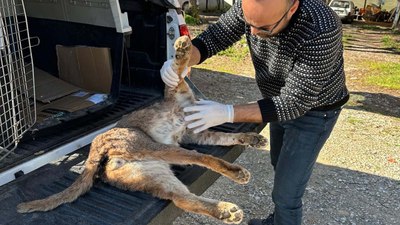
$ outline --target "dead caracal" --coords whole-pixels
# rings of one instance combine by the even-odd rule
[[[100,177],[103,181],[122,189],[147,192],[159,198],[171,200],[178,207],[186,211],[207,215],[227,223],[239,224],[244,216],[242,211],[236,204],[201,197],[191,193],[183,183],[174,176],[173,172],[170,168],[170,164],[184,165],[193,164],[205,167],[219,173],[240,184],[246,184],[250,178],[250,173],[239,165],[235,165],[218,158],[179,147],[182,144],[225,145],[242,145],[263,146],[267,143],[264,137],[256,133],[231,133],[215,132],[206,130],[197,134],[186,128],[187,124],[184,120],[183,108],[194,104],[195,100],[194,94],[182,77],[177,89],[170,89],[166,86],[164,99],[150,106],[127,115],[122,118],[113,129],[99,135],[94,139],[91,145],[89,155],[85,163],[85,169],[73,184],[62,192],[53,195],[45,199],[22,203],[17,206],[18,212],[23,213],[52,210],[62,204],[72,202],[85,193],[91,188],[96,177]],[[175,43],[176,53],[173,68],[180,75],[189,61],[191,47],[191,40],[186,36],[182,36]],[[100,172],[100,167],[104,167]]]

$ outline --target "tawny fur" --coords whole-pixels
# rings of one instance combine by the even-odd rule
[[[63,191],[44,199],[22,203],[17,206],[18,212],[23,213],[52,210],[62,204],[74,201],[89,190],[92,186],[95,178],[99,176],[103,181],[122,189],[147,192],[159,198],[172,200],[176,206],[184,210],[210,216],[227,223],[240,223],[243,216],[242,210],[236,204],[201,197],[191,193],[183,183],[176,178],[170,168],[170,164],[186,165],[193,164],[205,167],[221,174],[238,183],[245,184],[250,180],[250,173],[242,167],[212,156],[180,148],[179,144],[230,145],[250,145],[258,147],[266,145],[266,138],[256,133],[229,133],[206,131],[196,134],[186,128],[185,115],[182,108],[194,104],[195,98],[187,84],[181,77],[181,81],[176,89],[166,88],[164,99],[146,108],[134,112],[123,117],[114,128],[98,136],[93,140],[83,173],[78,178],[72,185]],[[179,75],[183,71],[188,62],[191,49],[191,40],[184,35],[175,42],[176,53],[173,68]],[[101,174],[99,168],[103,159],[108,159]]]

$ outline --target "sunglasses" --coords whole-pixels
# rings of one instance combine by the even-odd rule
[[[243,20],[244,20],[246,26],[248,26],[258,30],[260,35],[272,35],[274,30],[281,22],[287,15],[293,5],[294,5],[295,1],[296,0],[293,0],[293,3],[291,5],[284,14],[276,23],[259,27],[257,27],[248,23],[243,16]],[[272,28],[270,29],[265,27],[271,27],[272,25]]]

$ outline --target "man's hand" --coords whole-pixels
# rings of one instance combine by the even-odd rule
[[[170,59],[170,60],[165,61],[161,69],[160,70],[160,74],[162,79],[165,84],[171,88],[175,88],[177,86],[180,79],[178,75],[173,69],[172,66],[174,59]],[[186,75],[188,73],[188,69],[186,66],[184,70],[182,73],[181,78],[183,79]]]
[[[184,112],[194,112],[194,113],[185,117],[185,121],[190,121],[187,127],[190,129],[195,128],[194,133],[198,133],[211,127],[219,125],[228,122],[232,123],[234,118],[234,112],[233,105],[225,105],[213,101],[202,100],[196,101],[196,105],[183,108]]]

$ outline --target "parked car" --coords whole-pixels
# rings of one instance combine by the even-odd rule
[[[180,4],[182,9],[184,12],[188,12],[193,3],[197,5],[196,6],[200,11],[205,12],[210,12],[219,11],[219,12],[228,10],[234,3],[236,1],[232,0],[226,0],[222,1],[218,0],[219,1],[199,0],[192,1],[186,0],[178,0],[179,4]]]
[[[355,11],[355,6],[353,2],[348,0],[332,0],[329,4],[330,8],[337,13],[337,14],[342,21],[342,22],[347,23],[352,23],[356,16]]]
[[[72,203],[63,205],[51,211],[43,213],[17,214],[16,207],[19,203],[52,195],[71,185],[83,170],[83,163],[87,157],[89,146],[94,137],[112,128],[123,115],[147,106],[162,98],[165,86],[160,77],[159,71],[164,62],[174,56],[173,44],[179,36],[188,34],[177,0],[118,0],[94,1],[76,0],[72,1],[4,0],[0,16],[0,187],[0,224],[50,225],[91,224],[111,225],[118,224],[154,225],[169,224],[181,212],[168,201],[158,199],[144,193],[121,190],[98,181],[89,192]],[[218,178],[214,173],[199,167],[189,166],[173,166],[176,176],[197,195],[203,192]],[[243,147],[197,146],[181,146],[219,157],[232,162],[240,155]],[[212,129],[228,132],[241,132],[254,131],[256,124],[227,124]]]

